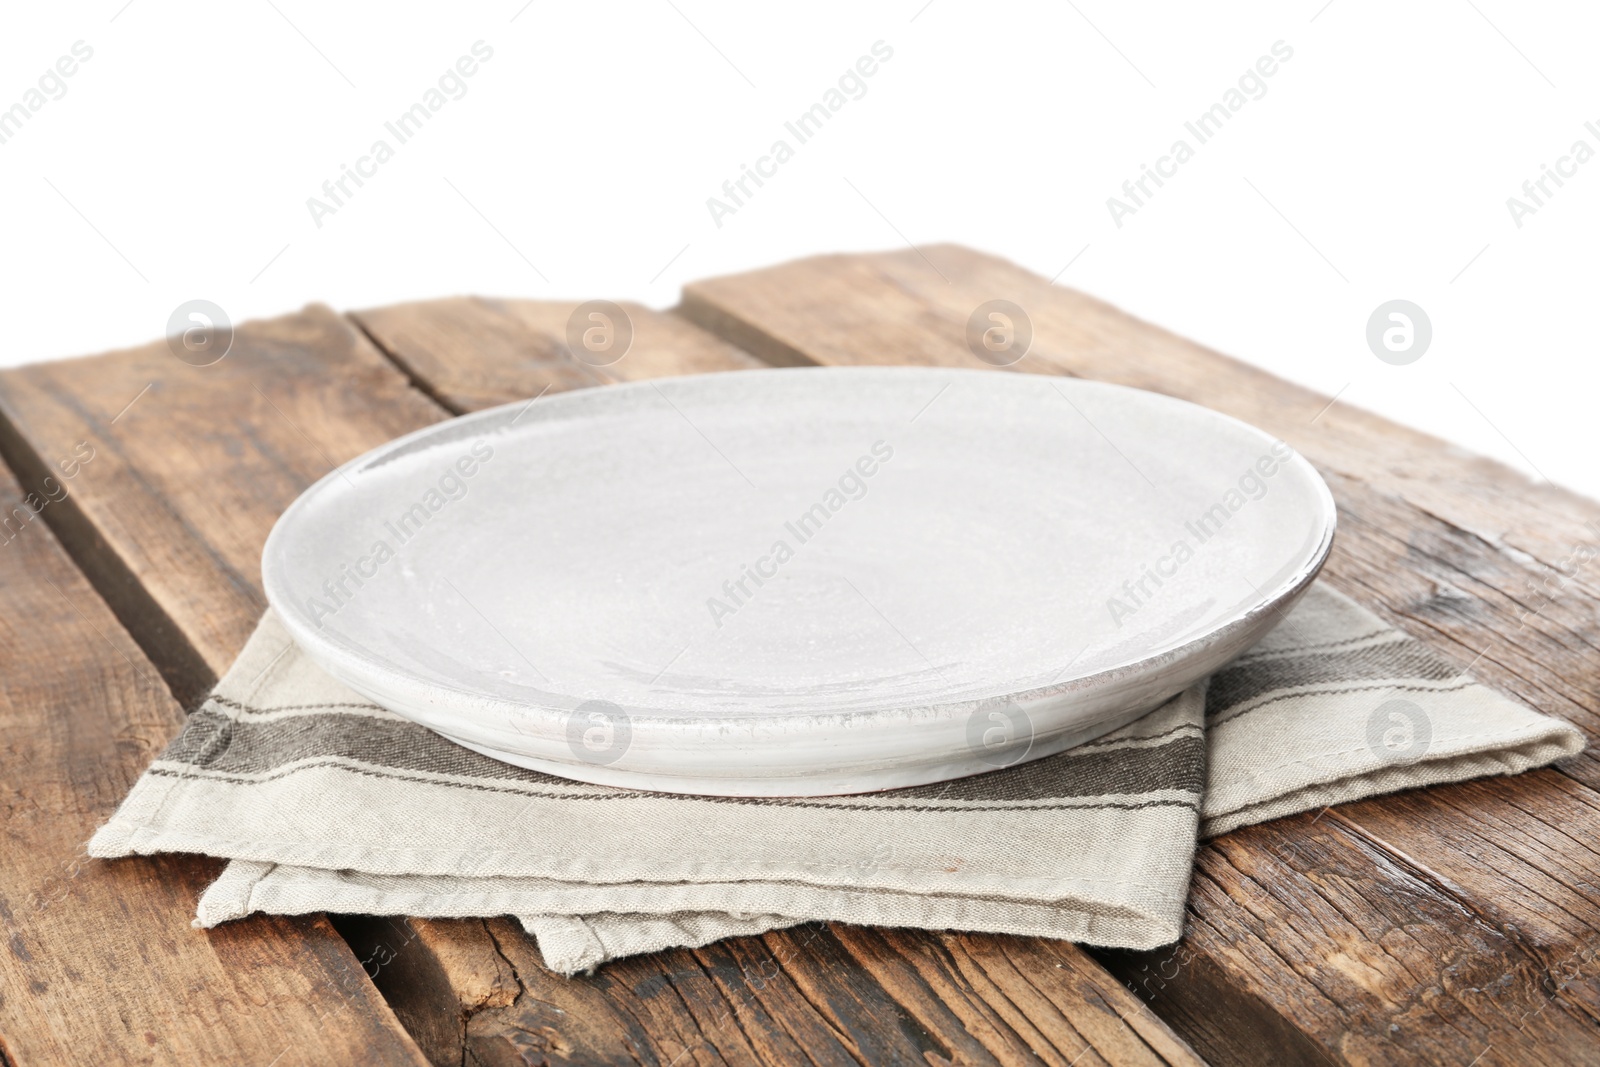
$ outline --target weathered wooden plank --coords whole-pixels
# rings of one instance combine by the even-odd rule
[[[377,969],[374,981],[431,1063],[462,1063],[466,1032],[476,1014],[486,1008],[508,1006],[522,993],[516,970],[499,951],[483,922],[475,920],[434,920],[419,918],[364,916],[338,916],[334,923],[360,958],[381,961],[407,957],[402,965]],[[516,1037],[524,1045],[545,1040],[539,1031],[531,1029]],[[558,1032],[545,1044],[561,1045]]]
[[[371,339],[415,374],[420,387],[471,410],[574,385],[569,369],[551,366],[549,353],[562,351],[573,305],[527,301],[484,301],[465,298],[404,305],[354,314]],[[982,1012],[1003,1012],[1009,985],[1032,981],[1056,1004],[1056,1026],[1035,1025],[1032,1035],[1041,1048],[1071,1049],[1067,1062],[1092,1047],[1108,1062],[1187,1062],[1193,1054],[1158,1020],[1143,1011],[1103,969],[1072,945],[1031,946],[1015,939],[1001,939],[1011,945],[1012,970],[1024,975],[1008,983],[990,979],[988,995],[975,976],[952,977],[944,989],[946,1008],[925,1024],[947,1048],[971,1045],[970,1054],[999,1056],[1002,1062],[1031,1062],[1020,1050],[1033,1047],[1010,1029],[996,1029],[988,1044],[973,1044],[961,1031]],[[740,349],[719,341],[677,317],[626,304],[635,339],[626,357],[605,368],[605,382],[765,366]],[[693,954],[668,954],[685,961],[697,960],[720,975],[723,995],[740,1004],[758,988],[766,999],[779,994],[763,984],[762,974],[777,970],[789,937],[774,935],[767,939],[740,939]],[[772,1015],[817,1062],[830,1062],[822,1050],[830,1046],[800,997]],[[525,1005],[483,1014],[474,1033],[520,1032],[527,1024]],[[852,1000],[839,1025],[861,1031],[861,1013],[871,1001],[864,992]],[[905,1011],[910,986],[899,986],[881,1010]],[[790,1059],[780,1043],[762,1046],[762,1061]],[[909,933],[901,936],[931,952],[938,941],[931,935]],[[730,953],[741,959],[740,970],[730,971],[722,960]],[[859,964],[882,980],[886,978],[858,953]],[[731,1059],[729,1049],[710,1040],[696,1037]],[[948,1005],[966,1004],[971,1014],[951,1014]],[[635,965],[626,963],[605,970],[612,975]],[[837,938],[849,945],[852,932],[840,930]],[[657,974],[664,964],[651,961],[649,974]],[[748,1037],[752,1024],[739,1016]],[[866,1054],[851,1045],[851,1055]]]
[[[1595,890],[1600,857],[1588,844],[1600,831],[1600,776],[1587,753],[1556,770],[1387,798],[1235,833],[1201,849],[1186,939],[1175,949],[1153,954],[1105,953],[1103,957],[1209,1058],[1243,1062],[1411,1060],[1472,1062],[1479,1055],[1578,1063],[1592,1057],[1600,926]],[[1600,554],[1600,505],[1409,430],[1250,368],[1008,264],[961,248],[940,246],[917,253],[823,257],[688,286],[680,312],[776,364],[902,364],[983,368],[1021,353],[983,359],[968,346],[968,321],[985,301],[1004,298],[1021,307],[1031,324],[1032,345],[1009,370],[1088,377],[1166,392],[1245,419],[1287,440],[1322,469],[1339,504],[1341,526],[1327,578],[1492,683],[1593,733],[1600,724],[1600,598],[1591,560]],[[1268,1045],[1240,1034],[1241,1025],[1275,1037]],[[1591,964],[1561,972],[1562,960]]]
[[[627,303],[598,311],[578,303],[462,297],[352,312],[351,318],[421,386],[457,414],[524,399],[546,389],[553,391],[645,378],[763,367],[763,362],[674,316]],[[593,328],[604,331],[594,339],[594,352],[582,348],[582,331]],[[575,333],[583,358],[573,358],[570,333]]]
[[[155,670],[62,550],[48,526],[34,514],[9,472],[0,467],[0,511],[12,524],[0,534],[0,836],[0,909],[7,946],[0,954],[0,1063],[19,1066],[68,1063],[424,1063],[419,1052],[367,978],[362,965],[323,917],[257,919],[205,933],[189,926],[198,895],[220,867],[216,862],[180,856],[107,862],[87,858],[83,845],[181,723],[182,713]],[[56,467],[50,510],[102,459],[87,430],[69,464],[90,458],[70,479]]]
[[[836,933],[853,958],[922,1015],[949,1013],[958,1019],[962,1028],[988,1048],[1026,1049],[1044,1063],[1089,1062],[1090,1053],[1119,1062],[1176,1062],[1190,1054],[1168,1026],[1135,999],[1104,996],[1104,972],[1094,960],[1071,943],[1018,937],[947,933],[931,936],[915,931],[841,927]]]
[[[574,370],[549,361],[570,312],[509,301],[493,316],[484,343],[471,331],[473,301],[446,301],[383,313],[362,313],[361,324],[384,345],[405,343],[409,383],[356,329],[323,309],[239,328],[231,354],[211,368],[191,368],[172,359],[163,345],[86,360],[0,372],[0,415],[13,429],[10,450],[24,457],[51,456],[88,426],[110,461],[84,473],[55,517],[77,554],[116,562],[100,569],[107,596],[162,657],[172,686],[197,695],[228,665],[261,610],[258,553],[281,508],[333,464],[447,414],[430,396],[465,407],[536,395],[546,387],[571,387]],[[921,1049],[977,1047],[996,1062],[1040,1062],[1040,1055],[999,1031],[974,1047],[952,1013],[904,1005],[865,968],[840,952],[824,957],[760,938],[617,963],[589,979],[567,980],[544,971],[526,938],[510,922],[343,923],[364,956],[395,958],[376,979],[433,1062],[538,1062],[784,1062],[800,1052],[826,1064],[882,1047],[921,1063]],[[1049,1037],[1091,1062],[1138,1063],[1198,1063],[1193,1054],[1111,976],[1079,953],[1071,967],[1032,975],[1064,1018]],[[751,358],[674,317],[631,308],[637,332],[628,355],[607,369],[608,380],[754,365]],[[877,1033],[886,1011],[927,1020],[911,1028],[920,1038]],[[158,384],[119,418],[120,408],[153,378]],[[520,371],[499,366],[528,352]],[[764,976],[775,967],[788,977],[775,984]],[[833,990],[825,1008],[813,999]]]
[[[592,975],[565,980],[542,969],[530,943],[505,919],[485,924],[492,940],[524,984],[519,998],[503,1010],[472,1011],[465,1021],[468,1056],[479,1063],[808,1063],[817,1065],[962,1063],[979,1064],[1183,1064],[1199,1062],[1165,1025],[1072,946],[978,937],[968,945],[955,935],[890,934],[840,926],[806,925],[756,938],[733,938],[693,952],[677,951],[611,963]],[[1055,954],[1047,972],[1039,969],[1039,947]]]
[[[229,355],[214,365],[198,368],[179,361],[162,341],[120,354],[17,368],[0,376],[0,441],[26,481],[35,480],[84,437],[96,443],[97,459],[83,470],[67,498],[44,515],[187,707],[205,694],[245,641],[266,604],[258,588],[262,514],[281,512],[304,488],[335,465],[408,430],[447,417],[338,315],[314,306],[299,314],[240,327]]]
[[[1422,433],[1296,385],[1141,321],[1084,294],[1057,286],[1002,260],[953,245],[926,249],[939,274],[917,253],[822,257],[686,286],[680,312],[774,364],[907,364],[984,367],[965,340],[969,317],[986,300],[1009,299],[1024,309],[1032,324],[1032,345],[1011,370],[1074,375],[1167,393],[1222,411],[1278,434],[1329,471],[1363,482],[1516,558],[1543,580],[1564,562],[1580,571],[1579,579],[1591,597],[1600,590],[1593,560],[1580,551],[1600,544],[1600,504],[1558,487],[1532,483],[1515,471]]]

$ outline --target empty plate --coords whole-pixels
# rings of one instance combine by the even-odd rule
[[[1315,576],[1332,544],[1335,508],[1322,478],[1283,442],[1224,415],[1164,396],[1106,384],[1028,374],[924,368],[802,368],[723,373],[578,390],[454,419],[391,442],[322,478],[283,514],[266,544],[262,573],[269,602],[306,652],[332,675],[373,701],[469,747],[521,766],[598,784],[733,796],[815,795],[866,791],[946,780],[1052,754],[1128,722],[1227,662],[1266,632]]]

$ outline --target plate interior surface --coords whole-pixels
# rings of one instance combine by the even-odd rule
[[[752,729],[773,742],[874,719],[912,721],[999,699],[1072,689],[1148,667],[1167,668],[1302,589],[1325,557],[1335,521],[1328,489],[1307,462],[1261,431],[1187,402],[1111,385],[1028,374],[907,368],[804,369],[726,373],[569,392],[456,419],[391,443],[327,476],[285,512],[267,544],[263,573],[270,601],[299,643],[338,678],[466,742],[497,750],[560,731],[560,718],[597,702],[625,710],[635,737],[671,747],[675,728],[702,746]]]

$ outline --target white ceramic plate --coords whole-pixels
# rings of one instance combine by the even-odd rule
[[[1336,513],[1327,487],[1307,462],[1263,432],[1198,406],[1147,392],[1059,377],[925,368],[801,369],[722,373],[575,391],[467,416],[398,439],[324,477],[284,513],[264,548],[266,596],[298,642],[325,670],[369,698],[467,746],[522,766],[593,783],[722,795],[814,795],[865,791],[945,780],[1048,755],[1098,735],[1157,705],[1253,644],[1312,580],[1330,549]]]

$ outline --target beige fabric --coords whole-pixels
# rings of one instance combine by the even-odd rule
[[[552,968],[569,974],[612,958],[816,920],[1038,935],[1106,946],[1152,948],[1178,939],[1197,837],[1357,797],[1486,774],[1516,773],[1580,751],[1581,734],[1489,691],[1341,595],[1317,585],[1263,642],[1209,679],[1128,726],[1070,752],[955,782],[864,796],[769,800],[687,797],[586,785],[506,765],[462,748],[373,705],[329,678],[301,655],[269,612],[222,683],[89,845],[93,856],[195,851],[232,860],[200,902],[198,924],[208,926],[259,911],[519,917]]]

